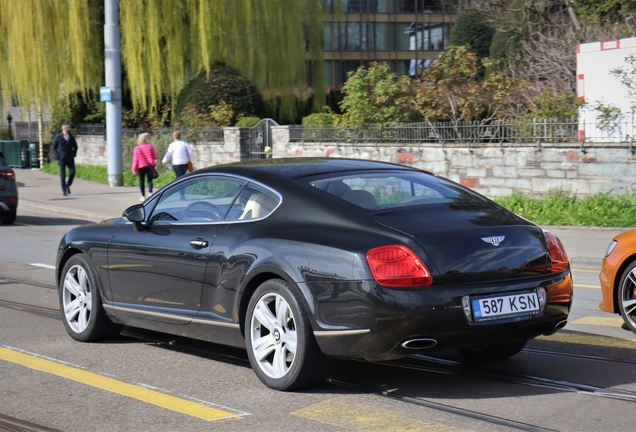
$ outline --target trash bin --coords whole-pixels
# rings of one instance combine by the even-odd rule
[[[22,168],[31,168],[30,149],[28,148],[22,148],[21,151],[21,158]]]
[[[9,166],[13,167],[18,168],[22,167],[21,152],[22,145],[20,141],[12,140],[2,140],[0,143],[0,151],[2,151]]]
[[[31,158],[31,167],[36,168],[40,168],[39,149],[39,143],[29,143],[30,154]]]
[[[31,166],[33,168],[40,168],[40,150],[39,143],[34,142],[29,143]],[[43,159],[45,164],[49,162],[50,158],[49,153],[51,148],[51,144],[43,143]]]

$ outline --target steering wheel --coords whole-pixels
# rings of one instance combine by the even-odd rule
[[[210,203],[206,201],[195,201],[187,206],[184,210],[183,215],[184,220],[191,219],[200,219],[207,218],[214,221],[220,220],[223,218],[224,212],[215,205]],[[212,218],[201,216],[201,213],[206,214],[212,215]]]
[[[161,221],[177,221],[178,219],[169,213],[167,212],[162,212],[155,215],[150,219],[150,222]]]

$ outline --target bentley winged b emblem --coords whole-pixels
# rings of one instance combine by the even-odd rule
[[[501,242],[505,239],[505,236],[493,236],[491,237],[482,237],[481,240],[487,243],[489,243],[493,245],[494,246],[499,246]]]

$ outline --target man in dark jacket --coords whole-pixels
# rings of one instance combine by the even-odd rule
[[[72,127],[68,124],[62,124],[61,131],[55,138],[53,142],[52,149],[58,162],[60,171],[61,183],[64,197],[71,193],[70,188],[75,175],[74,159],[76,155],[78,147],[74,136],[70,132]],[[69,171],[68,181],[66,179],[66,167],[68,167]]]

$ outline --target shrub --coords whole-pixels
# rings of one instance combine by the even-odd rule
[[[175,110],[175,118],[177,122],[182,122],[183,111],[190,105],[194,106],[201,113],[208,113],[211,106],[218,106],[223,100],[234,113],[229,124],[234,123],[239,115],[253,116],[258,115],[264,110],[264,102],[256,87],[246,78],[232,68],[222,64],[214,64],[211,69],[209,74],[201,73],[191,80],[180,93]]]
[[[236,122],[235,126],[238,127],[252,127],[256,125],[261,119],[258,117],[250,116],[246,116],[248,117],[242,117]]]
[[[322,113],[315,113],[307,116],[302,119],[302,125],[309,126],[330,125],[335,124],[339,121],[337,115],[331,112],[324,112]]]

